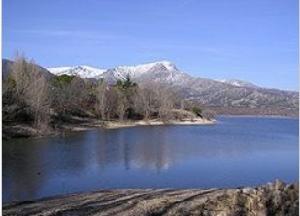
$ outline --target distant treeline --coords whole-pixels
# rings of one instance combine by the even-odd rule
[[[10,69],[9,75],[3,81],[3,122],[22,122],[29,123],[37,128],[46,130],[50,126],[54,127],[62,123],[70,121],[73,116],[91,118],[97,118],[101,120],[119,120],[121,121],[129,119],[133,120],[158,118],[164,121],[187,118],[201,117],[212,118],[211,114],[203,111],[193,103],[182,99],[170,88],[154,83],[150,83],[146,86],[139,86],[127,76],[125,80],[118,80],[116,84],[110,85],[102,79],[98,80],[94,80],[84,79],[74,76],[63,75],[59,76],[46,76],[33,61],[28,61],[23,57],[18,56],[15,60]]]

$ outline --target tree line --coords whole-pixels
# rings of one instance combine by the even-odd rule
[[[119,80],[114,84],[109,84],[103,79],[96,80],[84,79],[74,76],[63,75],[47,77],[38,67],[33,61],[28,61],[26,58],[18,56],[10,68],[10,72],[7,78],[3,80],[2,94],[3,102],[3,120],[7,122],[16,121],[31,123],[36,127],[40,129],[46,128],[62,123],[72,121],[73,117],[97,118],[104,121],[115,120],[123,121],[128,119],[132,120],[149,119],[158,118],[164,121],[168,121],[172,119],[192,118],[203,115],[202,110],[197,106],[179,97],[173,89],[156,83],[151,83],[141,86],[131,80],[128,75],[125,80]]]

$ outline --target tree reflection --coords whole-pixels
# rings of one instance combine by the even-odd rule
[[[230,160],[236,157],[243,158],[252,154],[264,152],[267,156],[275,152],[297,152],[298,135],[289,133],[272,133],[272,131],[260,130],[255,131],[255,124],[247,126],[243,121],[243,127],[224,125],[220,124],[212,127],[183,127],[167,126],[141,127],[111,130],[95,130],[71,134],[65,137],[51,137],[40,139],[11,140],[3,142],[3,197],[4,201],[31,199],[39,197],[68,192],[96,189],[104,187],[117,187],[122,183],[122,179],[141,177],[148,171],[154,179],[157,174],[163,174],[179,166],[189,169],[187,161],[196,161],[197,169],[200,165],[203,172],[208,171],[199,163],[212,163],[211,168],[216,168],[214,162]],[[117,178],[121,179],[117,185],[109,184],[111,180],[115,183]],[[144,182],[130,181],[129,187],[136,182],[142,186]],[[296,153],[285,161],[293,162]],[[256,170],[256,167],[249,167],[249,171]],[[245,161],[252,165],[251,161]]]

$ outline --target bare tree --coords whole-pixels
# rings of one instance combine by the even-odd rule
[[[110,87],[107,92],[107,102],[106,119],[109,120],[112,118],[116,118],[114,117],[118,116],[117,109],[118,111],[118,93],[117,88],[111,87]]]
[[[28,64],[25,58],[25,57],[18,55],[15,58],[14,64],[12,66],[12,77],[15,81],[16,85],[15,84],[16,93],[17,97],[21,98],[24,93],[28,88],[30,84],[31,81],[30,78],[32,67],[33,69],[32,64]]]
[[[154,91],[149,88],[145,87],[138,89],[137,103],[136,107],[143,115],[145,120],[149,119],[155,109],[155,100],[156,96]]]
[[[102,81],[97,85],[96,90],[96,98],[95,109],[98,115],[99,116],[104,120],[106,119],[107,105],[107,93],[108,87],[105,81]]]
[[[174,107],[175,102],[175,98],[173,93],[171,89],[169,89],[166,87],[162,86],[158,86],[156,89],[158,104],[158,112],[159,118],[165,121],[167,121],[171,119],[172,117],[172,112],[171,112]]]
[[[88,109],[87,105],[89,96],[88,90],[85,83],[83,79],[76,77],[66,75],[62,75],[54,78],[52,86],[53,87],[51,92],[53,100],[52,99],[52,104],[55,109],[60,117],[60,118],[64,118],[68,119],[72,115],[76,115],[85,116]]]
[[[73,116],[82,117],[92,116],[95,110],[98,117],[104,120],[114,119],[118,118],[122,121],[127,118],[132,119],[148,119],[155,116],[166,122],[174,117],[174,109],[178,108],[185,109],[189,106],[187,102],[181,103],[174,93],[174,89],[172,89],[154,82],[140,87],[127,76],[125,80],[118,80],[116,85],[110,86],[103,81],[97,84],[81,78],[73,76],[63,75],[54,77],[48,80],[32,60],[29,64],[23,56],[17,56],[16,60],[12,67],[12,80],[8,80],[4,87],[6,98],[9,98],[10,93],[15,91],[16,98],[21,102],[20,105],[25,107],[26,113],[29,108],[33,117],[35,126],[40,127],[49,123],[50,119],[50,106],[55,120],[62,121],[74,120]],[[181,113],[177,112],[177,116],[181,117]]]
[[[117,99],[118,97],[117,104],[117,114],[119,118],[120,121],[123,121],[124,119],[125,114],[127,107],[127,101],[126,97],[124,93],[121,89],[117,89]]]
[[[29,86],[27,91],[25,93],[25,100],[26,102],[30,107],[33,113],[34,119],[34,123],[35,127],[36,127],[43,130],[47,130],[48,128],[50,117],[50,106],[49,93],[49,89],[48,84],[45,78],[41,76],[40,77],[36,76],[32,76],[32,81]]]
[[[47,129],[50,117],[50,111],[49,90],[48,83],[45,77],[38,71],[37,67],[34,63],[34,61],[29,62],[23,57],[17,56],[15,61],[12,67],[12,77],[15,82],[16,94],[17,99],[23,103],[24,103],[24,106],[29,106],[30,110],[31,110],[34,121],[34,126],[40,129]]]

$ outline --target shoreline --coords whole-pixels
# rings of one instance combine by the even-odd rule
[[[228,189],[220,189],[216,188],[208,189],[168,189],[164,188],[160,189],[111,189],[88,192],[60,195],[33,200],[17,202],[4,203],[2,207],[3,215],[84,215],[82,214],[97,215],[102,214],[109,215],[180,215],[184,212],[190,215],[290,215],[297,215],[299,210],[299,187],[298,183],[286,184],[278,180],[274,182],[255,187],[247,187]]]
[[[102,121],[100,120],[96,121],[87,123],[89,124],[84,123],[78,124],[70,124],[64,125],[62,126],[63,130],[63,131],[70,132],[83,131],[95,129],[100,128],[109,130],[111,129],[128,128],[142,126],[166,126],[175,125],[173,126],[180,125],[182,126],[187,125],[212,125],[217,123],[217,120],[213,119],[214,120],[209,120],[200,118],[196,118],[193,120],[174,120],[165,122],[157,119],[145,120],[139,120],[133,121],[135,120],[119,121],[115,120],[107,121]]]
[[[65,133],[72,132],[77,132],[90,130],[98,128],[107,129],[107,130],[114,129],[134,127],[141,126],[168,126],[172,125],[174,126],[203,125],[213,125],[218,123],[218,117],[224,117],[237,118],[241,117],[248,118],[263,118],[294,119],[299,120],[299,117],[290,116],[268,115],[229,115],[217,115],[214,119],[210,120],[202,118],[186,119],[178,120],[162,121],[158,119],[140,120],[135,120],[119,121],[117,120],[105,121],[94,119],[90,119],[78,118],[78,123],[66,123],[61,125],[57,128],[44,133],[29,125],[21,123],[18,123],[10,125],[6,125],[2,124],[2,138],[6,140],[18,138],[35,138],[51,136],[57,136]]]
[[[44,133],[36,129],[29,125],[23,124],[7,125],[3,125],[2,134],[3,139],[24,138],[28,138],[54,136],[70,132],[74,132],[85,131],[94,129],[99,128],[110,130],[111,129],[126,128],[140,126],[152,126],[175,125],[211,125],[217,123],[216,119],[210,120],[202,118],[194,118],[193,120],[189,119],[173,120],[165,122],[158,119],[145,120],[141,120],[133,121],[134,120],[122,121],[115,120],[109,121],[105,121],[94,119],[85,119],[85,121],[74,123],[62,124],[58,129],[53,129],[46,133]]]
[[[216,123],[217,122],[215,119],[211,120],[200,118],[196,118],[192,120],[188,119],[178,120],[173,120],[165,122],[157,119],[148,120],[128,121],[121,122],[119,121],[112,121],[106,122],[106,124],[104,126],[105,129],[112,129],[123,128],[141,126],[148,126],[175,125],[211,125]]]
[[[246,115],[241,115],[225,114],[220,114],[222,115],[217,115],[216,118],[221,117],[238,117],[236,118],[240,117],[255,118],[271,118],[288,119],[299,119],[299,116],[292,116],[276,115],[250,115],[244,114]]]

